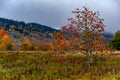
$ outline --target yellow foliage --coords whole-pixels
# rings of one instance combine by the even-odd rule
[[[4,39],[8,39],[9,38],[7,34],[3,36]]]
[[[79,49],[83,49],[83,45],[82,47],[80,44]]]
[[[35,41],[30,41],[26,36],[21,43],[20,46],[20,50],[30,51],[35,50],[39,49],[38,48],[38,44],[35,43]]]
[[[54,50],[54,48],[53,43],[50,42],[48,43],[49,47],[50,50]]]
[[[10,39],[9,35],[2,29],[1,31],[0,29],[0,50],[12,50],[12,49],[14,45],[14,41]]]

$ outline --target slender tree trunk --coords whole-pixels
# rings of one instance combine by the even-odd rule
[[[92,52],[91,50],[88,54],[88,64],[90,67],[93,61],[92,56]]]
[[[91,65],[93,61],[92,56],[92,51],[90,51],[89,54],[89,65]]]
[[[89,41],[89,45],[88,58],[88,64],[90,67],[93,61],[92,56],[92,46],[91,45],[92,41],[91,43],[92,40]]]

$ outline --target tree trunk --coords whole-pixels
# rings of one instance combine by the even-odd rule
[[[92,51],[90,50],[88,54],[88,64],[90,67],[93,61],[92,56]]]

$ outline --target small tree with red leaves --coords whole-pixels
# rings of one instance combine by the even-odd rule
[[[102,19],[99,17],[99,13],[98,12],[94,12],[85,7],[83,7],[83,10],[81,10],[78,8],[74,11],[71,12],[74,14],[75,14],[75,18],[70,18],[68,19],[69,23],[68,25],[62,27],[62,31],[65,32],[67,31],[71,33],[75,40],[76,40],[77,44],[79,44],[86,53],[88,57],[88,63],[91,64],[92,62],[92,55],[93,51],[97,50],[98,51],[99,49],[102,50],[102,47],[99,45],[101,45],[103,41],[103,37],[101,37],[100,33],[104,32],[105,26],[103,23],[104,19]],[[97,44],[94,43],[96,42]],[[80,42],[77,42],[78,41]]]

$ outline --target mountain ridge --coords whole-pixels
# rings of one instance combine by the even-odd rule
[[[32,32],[33,31],[45,33],[43,32],[56,32],[60,30],[58,30],[48,26],[39,24],[34,22],[28,23],[23,22],[25,21],[18,21],[10,19],[2,18],[0,18],[0,28],[2,28],[6,30],[7,31],[10,29],[14,29],[20,32],[21,34],[22,32],[25,33],[23,32],[27,33],[27,31]]]
[[[6,30],[8,34],[15,40],[16,39],[20,39],[24,37],[25,36],[29,37],[30,38],[36,38],[36,33],[38,37],[38,38],[42,36],[41,35],[45,34],[46,32],[48,34],[54,32],[58,32],[61,30],[55,29],[54,28],[44,25],[33,22],[29,23],[25,23],[24,21],[20,21],[9,19],[4,18],[0,18],[0,28],[5,30],[5,32]],[[107,37],[108,41],[107,39],[107,42],[110,42],[110,38],[114,35],[112,33],[106,32],[102,34],[103,36]]]

